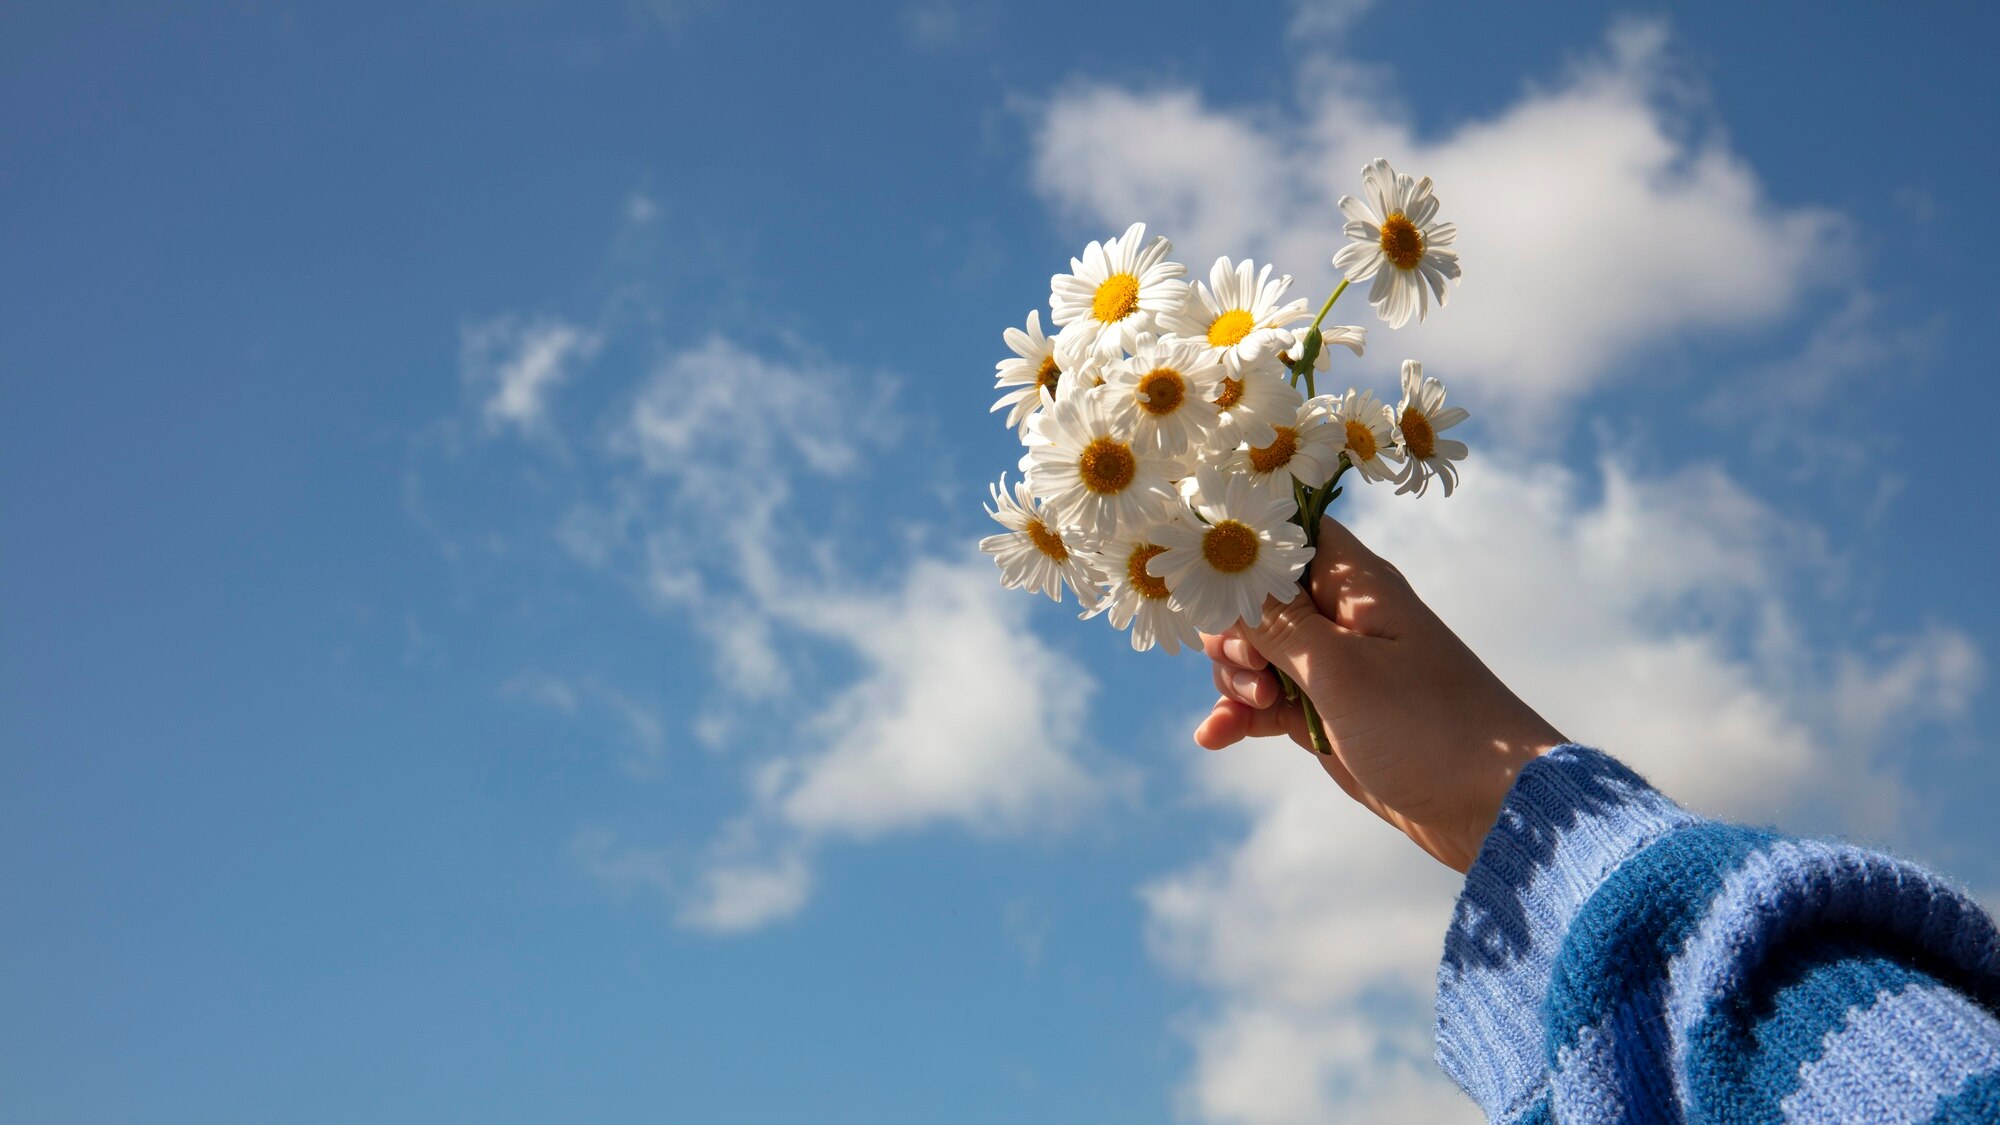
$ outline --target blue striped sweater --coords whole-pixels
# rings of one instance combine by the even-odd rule
[[[1523,769],[1467,880],[1446,938],[1437,1002],[1437,1057],[1443,1069],[1497,1122],[2000,1122],[2000,935],[1966,894],[1912,864],[1855,847],[1810,841],[1704,820],[1671,803],[1623,765],[1594,750],[1567,745]]]

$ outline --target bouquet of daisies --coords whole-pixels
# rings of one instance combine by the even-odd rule
[[[990,513],[1007,531],[982,540],[1006,586],[1041,592],[1059,602],[1067,586],[1090,617],[1103,616],[1138,649],[1200,647],[1198,632],[1220,633],[1240,621],[1258,623],[1267,597],[1286,602],[1297,595],[1323,514],[1348,472],[1421,496],[1434,478],[1449,496],[1467,447],[1439,436],[1468,417],[1465,409],[1444,407],[1445,388],[1413,359],[1402,364],[1400,402],[1392,408],[1370,391],[1316,392],[1334,344],[1362,355],[1366,329],[1323,323],[1351,282],[1371,282],[1368,301],[1391,328],[1425,317],[1433,300],[1440,309],[1459,273],[1453,224],[1440,222],[1430,180],[1401,175],[1379,158],[1361,172],[1367,199],[1341,198],[1347,243],[1332,259],[1343,279],[1313,317],[1305,300],[1286,300],[1293,279],[1248,260],[1217,259],[1203,282],[1187,283],[1168,242],[1136,222],[1119,237],[1090,243],[1051,287],[1052,337],[1043,332],[1038,311],[1003,335],[1014,356],[998,363],[999,410],[1026,447],[1019,481],[994,485]],[[1315,750],[1327,752],[1324,734],[1312,703],[1281,675],[1287,694],[1302,701]]]

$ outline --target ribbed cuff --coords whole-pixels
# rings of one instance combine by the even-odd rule
[[[1668,832],[1698,821],[1617,761],[1594,749],[1565,744],[1522,769],[1466,880],[1447,933],[1437,982],[1437,1062],[1495,1121],[1511,1121],[1534,1106],[1545,1079],[1543,1008],[1553,963],[1571,920],[1596,888],[1625,860]]]

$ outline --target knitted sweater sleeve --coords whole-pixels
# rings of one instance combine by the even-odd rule
[[[1467,880],[1446,939],[1437,1000],[1437,1048],[1440,1065],[1497,1122],[2000,1122],[2000,933],[1968,896],[1915,865],[1851,846],[1802,840],[1706,820],[1680,809],[1615,760],[1594,750],[1566,745],[1523,769]]]

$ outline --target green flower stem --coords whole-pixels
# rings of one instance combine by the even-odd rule
[[[1310,746],[1315,753],[1322,755],[1331,755],[1331,748],[1322,721],[1313,702],[1286,673],[1273,666],[1274,670],[1286,699],[1300,704],[1306,719]]]
[[[1319,327],[1335,303],[1351,283],[1344,277],[1323,305],[1308,328],[1300,355],[1292,364],[1291,383],[1296,387],[1301,376],[1306,380],[1308,398],[1316,396],[1315,375],[1315,364],[1323,342]]]
[[[1329,297],[1311,323],[1309,330],[1316,331],[1335,303],[1351,282],[1344,278]]]
[[[1314,371],[1317,357],[1321,349],[1322,339],[1318,330],[1315,328],[1308,331],[1300,348],[1300,355],[1293,360],[1290,375],[1290,383],[1296,387],[1300,378],[1305,378],[1307,385],[1307,397],[1312,397],[1314,385]]]
[[[1338,481],[1351,465],[1344,453],[1339,467],[1330,481],[1320,489],[1309,489],[1294,483],[1297,515],[1308,546],[1316,545],[1319,523],[1332,499],[1339,494]],[[1316,395],[1315,366],[1323,341],[1319,326],[1350,283],[1344,278],[1328,298],[1308,328],[1300,353],[1291,366],[1291,382],[1294,387],[1304,377],[1308,399]],[[1321,755],[1331,755],[1331,746],[1316,706],[1291,677],[1273,666],[1286,700],[1299,703],[1305,716],[1311,749]],[[1300,585],[1309,590],[1309,571],[1301,577]]]

